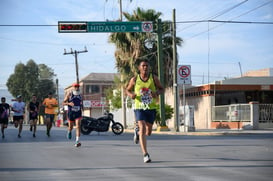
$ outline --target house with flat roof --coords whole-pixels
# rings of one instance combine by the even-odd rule
[[[259,71],[253,71],[250,76],[246,76],[224,80],[216,81],[213,83],[192,87],[185,88],[185,95],[186,105],[190,105],[194,106],[194,124],[196,129],[206,129],[217,128],[218,125],[216,124],[214,119],[215,117],[214,107],[219,106],[239,104],[247,104],[255,102],[260,104],[264,104],[273,105],[273,81],[272,68],[267,69],[262,70],[264,76],[256,76],[261,75]],[[229,121],[223,118],[221,121],[223,120],[227,122],[232,120],[236,128],[242,128],[243,124],[239,123],[242,120],[238,120],[239,115],[238,115],[240,111],[231,109],[229,107],[229,111],[234,111],[229,113],[228,111],[221,113],[225,117],[229,117]],[[264,109],[269,120],[268,121],[273,124],[273,110],[272,105],[271,107]],[[226,123],[226,126],[230,128],[234,128],[233,124]],[[180,90],[180,100],[182,100],[183,94],[183,90]],[[250,75],[250,74],[246,73],[245,75]]]

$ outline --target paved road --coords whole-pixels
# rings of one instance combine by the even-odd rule
[[[259,132],[258,134],[226,135],[187,135],[153,134],[149,139],[149,148],[152,160],[152,163],[143,163],[142,156],[138,145],[133,144],[132,138],[133,134],[130,131],[117,137],[110,132],[97,134],[96,132],[81,137],[83,147],[77,148],[73,146],[74,141],[69,141],[65,138],[66,128],[53,128],[51,137],[47,138],[45,134],[45,126],[39,126],[36,138],[32,138],[30,131],[25,127],[21,139],[17,138],[17,131],[10,125],[6,132],[6,139],[0,139],[0,181],[7,181],[72,181],[79,180],[83,181],[96,180],[105,181],[109,180],[114,181],[141,181],[163,180],[192,181],[228,181],[232,180],[249,181],[271,181],[273,177],[273,132]]]

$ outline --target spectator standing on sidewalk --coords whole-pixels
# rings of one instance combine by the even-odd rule
[[[17,128],[19,125],[18,134],[18,138],[21,138],[21,134],[23,127],[23,123],[25,111],[25,104],[22,100],[22,96],[20,95],[18,95],[16,100],[17,101],[13,103],[12,107],[12,111],[14,111],[13,118],[13,120],[15,128]]]
[[[126,89],[126,92],[128,96],[135,100],[135,116],[137,123],[138,127],[135,131],[134,135],[134,139],[135,143],[138,143],[138,139],[140,144],[144,158],[143,158],[145,163],[151,162],[150,156],[147,150],[147,141],[146,136],[150,136],[152,132],[152,128],[156,115],[156,100],[158,96],[164,92],[164,89],[159,80],[158,77],[150,73],[150,68],[149,64],[147,60],[141,60],[138,67],[139,74],[134,77],[132,77]]]
[[[47,136],[50,137],[50,131],[52,127],[53,122],[54,124],[55,110],[58,105],[58,102],[57,101],[53,96],[52,92],[49,92],[48,96],[49,97],[44,99],[43,104],[45,107],[45,120],[47,129],[46,132]]]

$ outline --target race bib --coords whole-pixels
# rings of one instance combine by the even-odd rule
[[[149,104],[152,103],[152,97],[151,90],[148,88],[143,88],[141,89],[140,89],[141,105],[142,108],[145,109],[149,109]]]
[[[70,109],[74,112],[76,112],[80,111],[80,106],[74,106]]]

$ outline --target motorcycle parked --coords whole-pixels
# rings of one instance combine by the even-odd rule
[[[81,133],[85,135],[87,135],[91,133],[92,131],[103,132],[107,132],[109,129],[111,123],[111,128],[114,134],[119,135],[123,133],[124,129],[123,125],[121,123],[117,122],[114,121],[113,117],[114,117],[112,113],[106,112],[104,116],[98,118],[94,118],[85,116],[84,115],[81,121]]]

